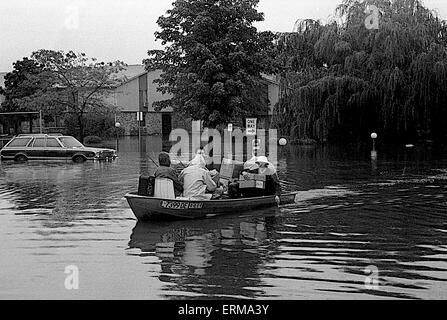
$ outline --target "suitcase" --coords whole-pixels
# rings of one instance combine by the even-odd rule
[[[153,196],[153,194],[155,179],[153,176],[146,176],[142,175],[139,179],[138,190],[138,195],[143,196]]]

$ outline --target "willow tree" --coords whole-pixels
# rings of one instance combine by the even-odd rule
[[[315,35],[315,24],[307,24],[296,33],[287,37],[287,50],[278,45],[280,61],[289,74],[287,79],[292,79],[283,85],[293,89],[282,99],[281,108],[276,111],[294,119],[293,125],[288,126],[289,133],[300,138],[306,137],[324,141],[331,137],[336,138],[352,138],[367,137],[372,130],[379,130],[383,136],[392,139],[442,138],[447,132],[447,31],[445,22],[438,18],[436,14],[422,5],[421,1],[416,0],[374,1],[362,1],[346,0],[338,7],[336,14],[343,22],[338,24],[318,25],[318,38],[307,36],[311,32]],[[365,7],[373,4],[380,10],[379,29],[371,30],[365,27]],[[304,57],[309,65],[296,68],[283,56],[295,56]],[[313,46],[313,50],[302,50]]]
[[[268,103],[261,92],[261,73],[270,73],[273,69],[273,41],[274,35],[270,32],[259,32],[252,24],[263,20],[263,14],[257,11],[258,0],[176,0],[165,16],[160,17],[158,21],[161,31],[155,33],[157,40],[161,40],[164,50],[152,50],[148,52],[150,57],[144,61],[148,70],[161,69],[163,73],[158,81],[160,92],[171,94],[171,99],[155,102],[156,109],[160,110],[166,107],[172,107],[178,113],[196,120],[202,120],[210,127],[225,123],[233,118],[257,114],[267,109]]]

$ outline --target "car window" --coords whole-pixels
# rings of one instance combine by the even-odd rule
[[[58,141],[54,138],[47,138],[47,147],[58,147],[60,148],[61,146]]]
[[[24,147],[28,144],[31,139],[32,138],[17,138],[13,140],[8,144],[8,147]]]
[[[45,147],[45,140],[47,139],[43,138],[36,138],[34,142],[33,147]]]
[[[83,146],[80,142],[73,137],[61,137],[59,139],[65,147],[72,148],[82,148]]]

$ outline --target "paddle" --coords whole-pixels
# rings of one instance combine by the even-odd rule
[[[156,165],[157,169],[159,166],[148,154],[148,158]]]
[[[176,154],[174,154],[175,157],[183,167],[183,168],[187,168],[187,166],[185,166],[181,160],[180,160]]]

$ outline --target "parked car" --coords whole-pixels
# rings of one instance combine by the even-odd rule
[[[0,151],[1,160],[29,161],[27,160],[70,160],[79,163],[89,160],[114,160],[117,156],[116,151],[112,149],[92,148],[83,146],[78,140],[71,136],[44,134],[21,134],[11,139]]]

